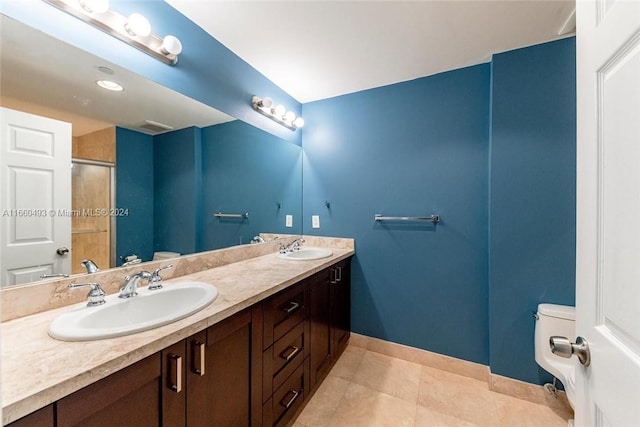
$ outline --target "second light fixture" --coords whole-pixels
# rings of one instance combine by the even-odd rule
[[[279,123],[284,126],[292,130],[295,130],[304,126],[304,119],[301,117],[296,117],[295,113],[291,111],[286,111],[286,108],[282,105],[273,106],[273,101],[270,97],[261,98],[257,96],[252,96],[252,106],[255,110]]]

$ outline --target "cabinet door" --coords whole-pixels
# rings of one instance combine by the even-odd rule
[[[350,258],[337,264],[330,273],[331,293],[331,325],[333,354],[334,358],[338,357],[346,347],[350,336],[351,320],[350,312],[351,304],[350,262]]]
[[[51,404],[19,419],[7,425],[7,427],[54,427],[55,423],[53,404]]]
[[[160,359],[159,354],[155,354],[82,389],[56,402],[57,427],[64,427],[80,425],[91,427],[127,427],[131,426],[142,427],[161,426],[161,411],[159,387],[160,381]]]
[[[165,349],[161,352],[162,368],[161,392],[162,398],[162,414],[163,426],[180,427],[185,425],[186,391],[186,384],[185,380],[186,368],[185,364],[186,358],[186,343],[184,339]]]
[[[200,419],[196,425],[219,426],[232,426],[236,427],[249,426],[251,421],[251,343],[252,335],[251,310],[248,309],[207,329],[206,367],[206,381],[207,385],[205,423],[200,425]],[[187,417],[190,426],[194,414],[188,413]]]
[[[330,269],[326,269],[313,276],[310,285],[310,333],[311,343],[310,362],[311,366],[310,379],[310,386],[313,390],[330,368],[332,359],[331,330],[331,312],[330,303],[331,291],[329,277]]]

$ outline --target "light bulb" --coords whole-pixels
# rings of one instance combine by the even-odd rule
[[[163,52],[167,54],[178,55],[182,52],[182,44],[178,38],[172,35],[168,35],[163,38],[162,48]]]
[[[304,125],[304,120],[302,117],[298,117],[293,121],[293,125],[297,128],[302,128]]]
[[[86,11],[90,13],[94,13],[99,14],[106,12],[109,8],[109,0],[78,0],[80,6]]]
[[[266,108],[271,108],[273,104],[273,100],[269,97],[264,97],[266,98],[262,99],[262,106]]]
[[[142,15],[138,13],[132,13],[128,18],[125,28],[128,33],[133,36],[138,36],[145,37],[151,34],[151,26],[148,20]]]
[[[295,112],[289,111],[285,113],[285,120],[292,123],[296,118]]]
[[[274,115],[275,115],[279,118],[280,118],[285,114],[286,110],[284,106],[282,105],[277,105],[273,110]]]

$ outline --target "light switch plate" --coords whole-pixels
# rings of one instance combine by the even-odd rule
[[[290,228],[291,227],[293,226],[293,216],[291,215],[286,215],[285,220],[285,226]]]
[[[318,229],[319,227],[320,229],[320,220],[319,215],[313,215],[312,218],[312,228]]]

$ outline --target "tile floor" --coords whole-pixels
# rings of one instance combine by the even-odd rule
[[[569,410],[554,409],[490,391],[486,382],[454,374],[374,352],[351,345],[346,350],[293,425],[294,427],[357,426],[369,427],[380,426],[398,427],[403,426],[423,427],[427,426],[556,427],[567,427],[567,420],[573,416]]]

